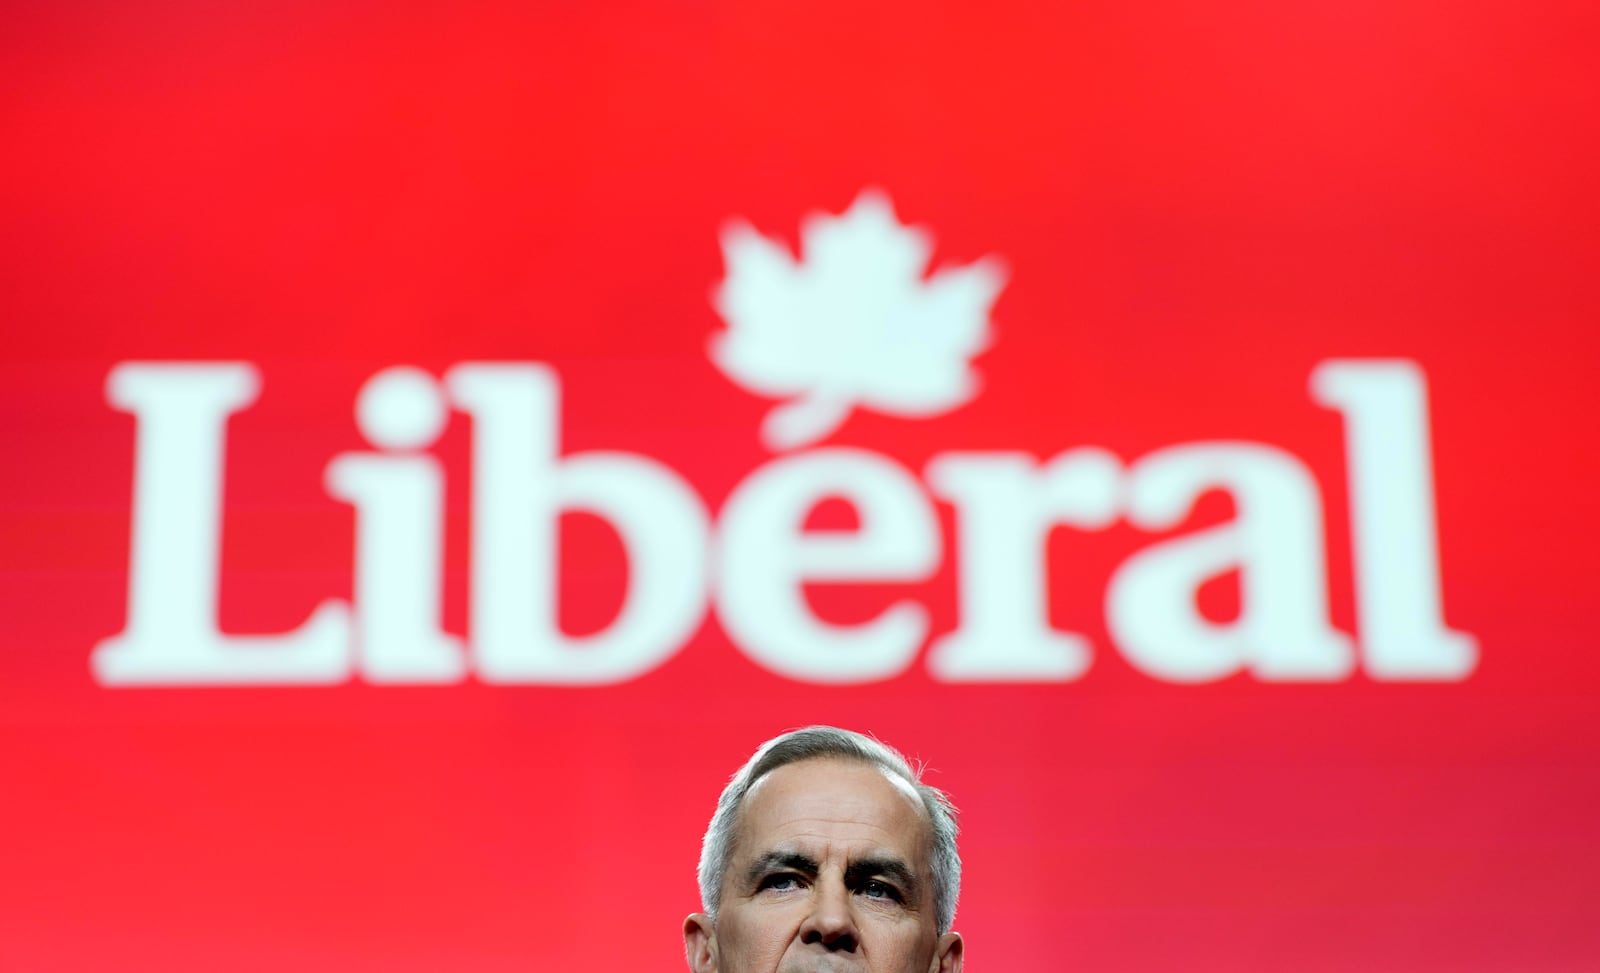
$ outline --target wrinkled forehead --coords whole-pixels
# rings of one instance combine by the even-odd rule
[[[752,836],[752,809],[763,820],[771,819],[774,801],[782,798],[782,810],[792,815],[852,816],[884,823],[899,818],[902,826],[895,831],[904,838],[908,826],[913,831],[906,852],[914,852],[925,861],[932,842],[932,820],[918,790],[902,776],[873,762],[829,755],[805,759],[773,768],[751,784],[741,803],[736,820],[734,846],[736,855]],[[828,778],[827,785],[814,791],[796,787],[795,774],[809,772],[850,775],[866,780],[842,793],[838,776]]]

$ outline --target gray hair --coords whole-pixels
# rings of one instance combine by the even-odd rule
[[[762,744],[732,778],[722,793],[704,838],[698,869],[698,880],[704,911],[715,919],[723,891],[723,878],[732,853],[739,813],[747,793],[759,779],[783,766],[809,759],[830,758],[856,761],[875,766],[907,782],[917,792],[929,817],[931,829],[931,865],[934,882],[934,903],[939,935],[951,930],[959,893],[961,864],[956,844],[958,830],[955,807],[944,792],[921,781],[922,767],[914,767],[899,751],[871,737],[830,726],[812,726],[783,734]]]

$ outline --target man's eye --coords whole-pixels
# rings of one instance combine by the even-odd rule
[[[763,878],[758,887],[759,890],[776,890],[781,891],[799,888],[799,877],[793,874],[775,874]]]
[[[866,883],[861,887],[861,893],[870,898],[884,899],[899,902],[902,898],[898,889],[886,883],[874,880]]]

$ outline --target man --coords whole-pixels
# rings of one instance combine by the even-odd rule
[[[690,915],[684,923],[685,946],[691,973],[961,973],[963,938],[951,930],[961,878],[953,807],[942,792],[926,784],[898,751],[862,734],[820,725],[787,733],[763,744],[724,789],[703,843],[698,875],[704,912]]]

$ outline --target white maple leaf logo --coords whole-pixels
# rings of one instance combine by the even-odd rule
[[[924,277],[933,246],[928,232],[899,224],[886,193],[866,189],[840,217],[814,213],[801,226],[801,259],[742,220],[731,221],[720,235],[727,273],[712,302],[729,328],[711,337],[710,357],[728,378],[754,394],[787,400],[767,413],[760,431],[764,443],[776,452],[806,445],[830,435],[857,406],[897,416],[924,417],[950,411],[974,397],[979,385],[969,361],[989,344],[989,310],[1007,281],[1003,264],[994,256]]]

